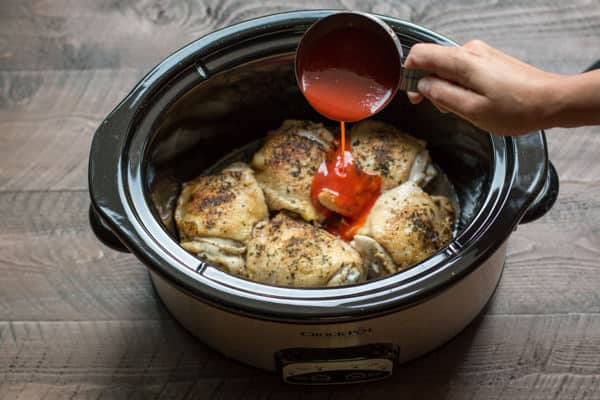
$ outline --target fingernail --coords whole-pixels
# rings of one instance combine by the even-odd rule
[[[417,88],[421,94],[427,94],[430,88],[431,84],[431,82],[429,78],[428,77],[424,77],[419,80],[417,84]]]
[[[422,97],[420,93],[416,92],[408,91],[407,94],[407,96],[409,100],[412,104],[414,104],[418,103],[421,97]]]

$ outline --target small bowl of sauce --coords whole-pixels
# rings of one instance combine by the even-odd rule
[[[300,89],[308,101],[319,113],[332,120],[347,122],[357,121],[370,117],[383,109],[394,97],[402,77],[402,47],[397,37],[388,25],[373,16],[356,12],[340,12],[321,19],[312,25],[306,32],[298,47],[296,54],[296,76]]]

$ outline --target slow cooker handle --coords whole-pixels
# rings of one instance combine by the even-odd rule
[[[553,165],[549,160],[545,182],[543,187],[538,195],[528,208],[520,222],[522,224],[534,221],[540,218],[550,210],[557,199],[559,191],[559,180],[557,172]]]
[[[123,252],[130,252],[127,248],[118,238],[112,231],[106,223],[102,218],[94,209],[93,205],[90,205],[89,210],[89,221],[92,229],[96,237],[106,246],[118,251]]]

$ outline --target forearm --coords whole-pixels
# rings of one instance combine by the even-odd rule
[[[449,47],[432,44],[417,44],[412,48],[406,61],[406,68],[419,69],[431,72],[430,76],[421,79],[418,87],[420,94],[411,93],[408,100],[416,104],[426,97],[442,112],[450,111],[484,130],[503,135],[518,135],[536,130],[557,127],[572,127],[586,125],[600,125],[600,70],[585,73],[573,76],[564,76],[543,71],[507,55],[478,40],[467,43],[461,47]]]
[[[572,76],[565,76],[558,78],[552,86],[547,91],[549,102],[548,106],[545,127],[571,127],[587,125],[596,125],[600,124],[600,70],[596,70],[585,73]]]

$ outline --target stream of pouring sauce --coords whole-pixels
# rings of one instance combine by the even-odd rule
[[[381,176],[370,174],[359,168],[351,152],[351,147],[345,143],[345,123],[341,122],[340,144],[338,148],[328,153],[325,160],[321,164],[314,176],[311,188],[311,200],[314,206],[328,217],[326,225],[327,230],[347,241],[351,240],[364,223],[372,206],[375,202],[381,190]],[[333,212],[322,205],[319,196],[323,191],[329,194],[337,212]]]
[[[311,198],[313,205],[327,216],[326,229],[349,242],[364,223],[381,190],[381,177],[362,170],[354,158],[345,133],[345,122],[359,121],[372,115],[391,99],[398,83],[397,77],[400,66],[390,60],[389,55],[397,51],[390,42],[376,37],[378,33],[371,30],[354,27],[348,27],[333,30],[325,34],[318,40],[313,40],[311,46],[303,49],[302,63],[298,66],[301,73],[299,81],[302,91],[309,102],[319,113],[331,119],[340,121],[341,128],[339,145],[337,149],[327,154],[314,176],[311,189]],[[318,196],[325,191],[334,205],[335,213],[324,207]]]

